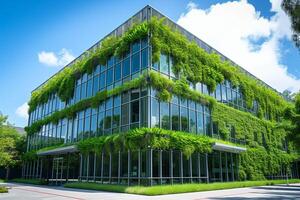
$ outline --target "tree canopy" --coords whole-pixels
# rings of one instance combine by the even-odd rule
[[[292,27],[294,34],[293,32],[292,38],[296,46],[300,49],[300,0],[283,0],[282,3],[282,7],[285,12],[289,15],[291,22]]]
[[[7,116],[0,114],[0,167],[8,168],[14,166],[20,162],[20,156],[21,152],[24,152],[25,142],[25,137],[20,135],[17,131],[17,130],[12,127],[8,122],[7,120]]]

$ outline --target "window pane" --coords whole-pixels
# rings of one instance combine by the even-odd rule
[[[118,96],[114,96],[114,107],[119,106],[120,106],[121,102],[121,100],[120,95],[116,95]]]
[[[97,130],[98,134],[98,135],[102,135],[103,131],[104,123],[104,112],[100,112],[98,115],[98,132]]]
[[[100,76],[100,89],[106,88],[105,87],[105,77],[106,79],[105,73],[102,73]]]
[[[190,132],[192,133],[196,133],[196,113],[195,111],[191,111],[190,109],[189,116],[189,122]]]
[[[140,67],[140,55],[141,54],[137,53],[136,54],[132,56],[132,61],[131,72],[132,74],[138,71],[139,71]]]
[[[131,103],[131,123],[139,122],[139,101],[135,101]]]
[[[87,86],[87,96],[88,98],[92,96],[92,88],[93,90],[92,85],[92,80],[94,79],[89,79]]]
[[[171,108],[172,120],[172,130],[179,130],[179,109],[177,105],[171,104]]]
[[[81,86],[81,99],[87,98],[86,97],[86,83],[83,83]]]
[[[184,131],[188,131],[188,113],[187,108],[185,108],[181,107],[181,130]]]
[[[141,120],[141,126],[143,126],[147,127],[148,121],[148,98],[142,98],[141,101],[141,114],[140,112]]]
[[[132,53],[134,53],[140,50],[140,41],[138,41],[132,44]]]
[[[121,113],[122,117],[121,121],[122,125],[127,125],[129,122],[129,104],[123,104],[121,109],[122,111]]]
[[[116,107],[117,108],[114,108],[113,123],[113,127],[119,127],[120,123],[120,107]]]
[[[122,79],[121,78],[121,64],[120,63],[116,65],[115,68],[115,81]]]
[[[159,105],[158,101],[154,98],[152,98],[152,103],[151,107],[152,105],[151,109],[152,113],[151,114],[151,127],[159,127]]]
[[[203,125],[203,113],[201,112],[197,112],[197,133],[200,134],[204,134]]]
[[[169,107],[169,103],[163,102],[161,102],[160,105],[160,109],[161,128],[166,129],[170,129],[170,120]]]
[[[168,61],[168,59],[166,55],[162,54],[161,53],[160,60],[160,71],[164,73],[169,74]]]
[[[96,133],[97,127],[97,115],[96,114],[92,116],[91,125],[91,131],[93,135]]]
[[[141,90],[137,89],[133,89],[131,92],[131,100],[134,100],[139,98],[139,91]]]
[[[112,116],[112,110],[108,110],[107,109],[106,114],[104,125],[104,129],[110,129],[111,128]]]
[[[141,65],[142,69],[145,68],[149,67],[148,66],[148,48],[147,48],[143,50],[142,53],[142,64]]]
[[[94,77],[93,84],[93,94],[95,95],[99,90],[99,75],[98,75]]]
[[[123,77],[125,77],[129,75],[130,73],[130,59],[128,58],[124,60],[123,63],[123,67],[122,71]]]
[[[107,70],[107,85],[108,85],[112,84],[113,80],[113,68],[111,68]]]

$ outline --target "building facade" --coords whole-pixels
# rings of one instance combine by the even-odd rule
[[[73,116],[63,117],[52,122],[41,125],[39,130],[28,136],[28,152],[36,152],[37,158],[25,161],[22,172],[24,178],[43,178],[54,184],[72,181],[95,181],[99,183],[124,184],[140,184],[147,185],[196,182],[232,181],[239,180],[239,154],[247,150],[246,146],[242,147],[238,145],[246,145],[246,139],[236,137],[234,128],[232,128],[227,139],[232,143],[221,144],[214,142],[213,151],[208,153],[194,152],[187,158],[181,150],[175,149],[161,149],[149,147],[133,150],[124,148],[117,151],[106,151],[83,153],[77,149],[76,144],[81,141],[90,138],[110,135],[116,133],[125,133],[131,130],[146,127],[154,127],[167,130],[179,131],[214,138],[222,139],[212,119],[212,111],[209,105],[181,96],[173,95],[171,101],[161,101],[157,96],[157,89],[147,85],[136,88],[132,88],[107,97],[103,100],[99,106],[89,106],[77,112]],[[76,76],[72,97],[66,101],[62,100],[57,93],[52,92],[46,102],[40,103],[30,112],[28,128],[52,116],[57,112],[63,111],[87,99],[95,97],[97,94],[116,89],[152,70],[171,80],[179,79],[173,71],[173,62],[174,58],[170,55],[162,53],[158,62],[152,63],[152,56],[151,34],[139,39],[129,45],[129,51],[121,57],[113,56],[108,59],[105,64],[97,64],[93,69],[92,73],[84,73]],[[207,85],[202,83],[189,84],[189,88],[200,93],[210,96],[220,103],[242,112],[248,113],[254,117],[258,115],[259,105],[255,101],[252,108],[247,107],[241,88],[233,85],[228,79],[217,85],[213,92],[209,92]],[[147,6],[107,36],[122,36],[133,23],[150,20],[152,16],[164,17],[151,6]],[[201,48],[208,52],[218,52],[205,43],[166,18],[168,24],[175,26],[186,37],[190,40],[194,40]],[[284,176],[287,168],[283,167],[269,176]],[[241,68],[236,66],[250,77],[258,81],[265,87],[269,87]],[[101,41],[88,50],[92,51],[100,46]],[[75,61],[64,67],[71,68]],[[267,120],[271,117],[267,114],[263,117]],[[83,54],[77,60],[82,59],[87,55]],[[222,60],[229,59],[220,54]],[[294,171],[294,176],[298,176],[297,171]]]

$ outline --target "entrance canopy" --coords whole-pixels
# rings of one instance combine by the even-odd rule
[[[78,151],[75,145],[71,145],[73,146],[61,147],[41,152],[37,152],[37,155],[40,156],[55,155],[59,155],[63,154],[72,153],[78,152]]]
[[[243,147],[240,147],[227,144],[224,144],[216,142],[212,145],[212,149],[215,150],[228,152],[235,153],[240,153],[246,151],[247,149]]]

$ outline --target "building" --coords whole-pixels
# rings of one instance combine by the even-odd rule
[[[210,60],[199,60],[202,77],[193,70],[191,74],[185,69],[175,72],[176,60],[192,63],[179,57],[171,57],[181,50],[172,49],[172,53],[161,52],[156,60],[154,40],[155,34],[147,24],[155,16],[163,19],[163,15],[150,6],[147,6],[136,14],[68,65],[33,91],[30,106],[30,115],[27,129],[28,135],[28,152],[23,167],[23,178],[43,178],[54,184],[70,181],[95,181],[101,183],[126,184],[143,184],[148,185],[174,183],[228,181],[251,179],[283,177],[290,168],[290,156],[284,130],[275,129],[274,124],[280,121],[283,106],[287,103],[279,93],[202,41],[167,18],[165,17],[164,26],[178,30],[181,34],[196,45],[186,46],[197,50],[196,55],[210,55],[214,53],[221,56],[216,65]],[[252,91],[257,88],[254,98],[262,91],[262,97],[252,99],[235,83],[233,78],[238,71],[237,81],[252,80],[257,84],[248,88]],[[262,164],[255,169],[248,167],[254,163],[248,159],[262,159],[254,155],[257,153],[274,158],[275,165],[264,171]],[[122,139],[121,135],[134,130],[139,130],[145,135],[136,142],[131,138]],[[183,147],[175,145],[196,139],[195,144],[187,144]],[[90,145],[83,151],[82,141],[91,141]],[[103,138],[98,140],[100,148],[88,138]],[[298,176],[297,166],[293,167],[292,176]],[[164,134],[163,130],[182,131],[174,134],[170,131]],[[242,152],[249,152],[247,157],[239,157]],[[276,160],[275,157],[286,158],[287,162]],[[214,73],[223,76],[207,77]],[[269,157],[263,157],[264,162],[269,162]],[[143,129],[142,127],[156,127],[156,129]],[[111,136],[114,132],[117,136],[115,141]],[[130,145],[140,146],[131,150]],[[185,140],[183,134],[191,135]],[[250,107],[247,98],[252,100]],[[116,38],[123,38],[122,43]],[[252,127],[247,124],[257,123]],[[135,29],[130,27],[136,23]],[[119,56],[111,56],[119,52]],[[167,45],[160,48],[168,49]],[[179,82],[186,77],[185,82]],[[209,146],[208,150],[203,149]],[[219,140],[209,140],[215,138]]]

